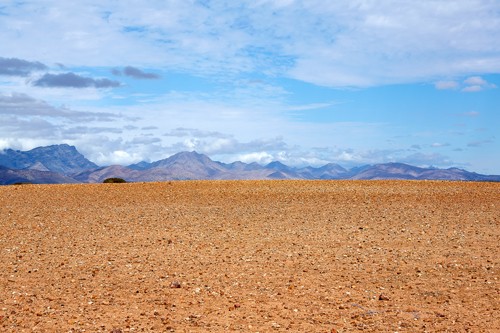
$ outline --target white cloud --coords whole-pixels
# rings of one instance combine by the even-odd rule
[[[464,80],[464,82],[466,85],[479,86],[483,86],[488,85],[488,82],[481,77],[479,76],[472,76],[474,77],[470,77]]]
[[[433,142],[430,146],[434,148],[438,148],[450,146],[450,144],[449,143],[445,143],[435,142],[434,144]]]
[[[273,156],[270,154],[266,152],[253,152],[255,153],[251,153],[238,155],[238,160],[239,160],[245,163],[249,163],[256,162],[263,165],[267,164],[275,160]]]
[[[34,117],[32,116],[51,118],[61,118],[67,120],[76,122],[97,120],[102,121],[110,121],[118,118],[118,116],[107,112],[98,112],[78,111],[70,109],[66,107],[54,107],[45,101],[37,99],[25,94],[19,93],[13,93],[9,94],[0,94],[0,115],[12,115],[16,117]]]
[[[483,78],[479,76],[472,76],[463,80],[463,82],[461,83],[457,81],[439,81],[435,82],[436,89],[441,90],[454,90],[459,89],[463,92],[477,92],[481,91],[485,89],[489,89],[496,88],[496,85],[488,82]]]
[[[441,90],[453,90],[458,88],[459,87],[459,83],[456,81],[439,81],[435,83],[435,85],[436,89]]]
[[[193,149],[231,161],[240,157],[262,161],[279,160],[296,165],[334,161],[350,164],[398,160],[408,154],[397,149],[399,143],[394,141],[388,149],[369,150],[368,147],[386,147],[390,125],[376,122],[380,115],[370,115],[371,122],[348,121],[364,117],[343,113],[339,117],[343,122],[331,120],[314,123],[305,113],[327,114],[337,104],[338,90],[325,90],[288,79],[293,79],[330,87],[362,87],[413,82],[434,83],[436,88],[470,92],[495,88],[487,74],[500,72],[500,46],[498,39],[500,3],[494,1],[450,2],[367,1],[357,0],[346,2],[312,0],[200,1],[111,1],[79,0],[69,2],[50,0],[4,1],[1,6],[0,39],[5,59],[29,60],[30,64],[42,63],[49,69],[21,72],[24,76],[0,76],[0,139],[18,147],[66,142],[76,145],[92,159],[106,164],[139,159],[156,160],[181,150]],[[79,89],[32,87],[45,73],[75,73],[84,78],[107,78],[113,69],[120,69],[122,85],[111,92],[90,87]],[[158,75],[158,80],[142,80],[140,89],[137,81],[123,74],[128,65],[137,70],[134,77],[153,77],[147,73]],[[420,150],[430,149],[433,141],[446,142],[446,137],[432,137]],[[479,120],[489,119],[489,113],[480,108],[482,116]],[[189,79],[189,83],[175,81],[175,76]],[[300,85],[306,93],[291,94]],[[461,115],[472,117],[477,115],[472,111]]]
[[[18,142],[15,141],[18,141],[13,139],[7,138],[0,138],[0,154],[2,154],[3,150],[10,148],[12,149],[16,149],[20,146]]]
[[[479,76],[473,76],[464,80],[465,87],[461,90],[464,92],[477,92],[481,91],[485,89],[489,89],[496,88],[496,85],[488,82],[481,77]]]
[[[117,150],[109,153],[101,153],[94,158],[94,162],[99,165],[128,165],[139,162],[142,160],[140,155],[134,154],[130,154],[129,152],[121,150]]]
[[[463,92],[478,92],[483,90],[484,88],[483,86],[477,85],[470,85],[472,86],[467,86],[462,89]]]
[[[84,0],[68,2],[41,0],[42,1],[5,2],[0,27],[0,44],[14,56],[31,60],[33,48],[37,50],[38,60],[46,64],[61,63],[66,65],[105,66],[137,66],[170,68],[208,74],[223,72],[227,75],[242,72],[276,73],[313,83],[330,86],[361,86],[422,81],[438,77],[453,77],[476,73],[498,73],[500,69],[500,46],[497,42],[500,3],[488,1],[444,3],[427,1],[418,3],[398,1],[370,2],[355,0],[348,3],[313,0],[304,1],[212,2],[208,3],[180,1],[105,2],[94,0]]]
[[[457,164],[452,161],[449,157],[442,154],[436,153],[428,153],[430,154],[422,153],[415,153],[400,158],[400,162],[406,163],[417,166],[424,167],[428,167],[432,166],[437,167],[444,167],[457,166]]]

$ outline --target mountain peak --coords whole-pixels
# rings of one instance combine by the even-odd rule
[[[71,174],[90,169],[97,168],[97,165],[88,160],[81,154],[77,151],[76,147],[66,144],[54,145],[34,148],[28,151],[16,151],[9,149],[5,150],[3,154],[0,154],[0,164],[13,169],[42,169],[45,171],[50,171],[65,174]]]
[[[266,166],[266,168],[272,169],[280,171],[287,171],[291,169],[293,169],[292,168],[286,165],[279,161],[275,161],[268,163]]]

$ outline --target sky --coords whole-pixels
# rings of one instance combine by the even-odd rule
[[[457,167],[485,174],[500,174],[500,0],[346,1],[294,0],[157,0],[22,0],[0,0],[0,152],[7,148],[27,150],[40,146],[65,143],[73,145],[90,160],[100,165],[123,164],[160,160],[182,151],[196,151],[222,162],[236,161],[266,163],[277,160],[292,166],[318,166],[335,162],[347,168],[367,164],[399,162],[426,167]]]

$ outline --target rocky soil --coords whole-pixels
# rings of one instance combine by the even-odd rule
[[[182,182],[76,185],[29,185],[0,187],[0,332],[10,332],[396,332],[498,332],[500,328],[500,183],[479,183],[412,181],[188,181]]]

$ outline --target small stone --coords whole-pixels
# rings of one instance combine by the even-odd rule
[[[389,298],[389,297],[383,294],[380,294],[378,298],[378,300],[385,301],[391,300]]]
[[[171,281],[170,288],[181,288],[181,285],[179,281],[173,281],[172,283]]]

